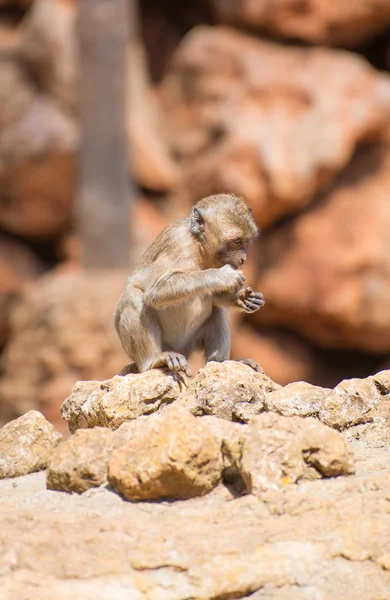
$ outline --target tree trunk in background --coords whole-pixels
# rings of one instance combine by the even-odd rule
[[[80,84],[80,107],[81,139],[79,161],[79,180],[77,204],[77,217],[83,245],[84,264],[86,268],[120,268],[129,266],[130,250],[130,189],[128,177],[128,155],[125,119],[126,55],[129,32],[129,0],[79,0],[79,36],[81,73]]]

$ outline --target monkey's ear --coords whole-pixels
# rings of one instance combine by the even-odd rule
[[[191,232],[196,236],[205,231],[205,223],[204,218],[202,212],[199,208],[195,207],[194,207],[191,214],[190,220],[190,224]]]

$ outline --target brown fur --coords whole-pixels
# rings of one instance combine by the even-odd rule
[[[195,206],[189,218],[174,222],[165,228],[143,256],[140,266],[129,277],[117,306],[115,320],[116,329],[127,354],[135,360],[139,372],[164,365],[172,370],[189,372],[186,360],[195,349],[203,349],[207,360],[222,361],[230,357],[230,334],[224,307],[235,305],[249,313],[259,309],[264,303],[261,295],[243,285],[245,278],[239,270],[245,262],[249,243],[257,236],[258,231],[249,208],[243,199],[230,194],[222,194],[202,199]]]

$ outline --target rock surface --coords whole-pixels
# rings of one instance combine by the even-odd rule
[[[0,431],[0,479],[17,477],[45,469],[51,455],[55,448],[60,442],[62,437],[60,433],[56,432],[52,424],[48,422],[40,412],[34,410],[5,425]]]
[[[248,366],[234,361],[224,361],[223,363],[209,362],[204,368],[200,369],[198,374],[188,388],[181,401],[184,406],[190,409],[193,414],[198,416],[205,415],[212,415],[229,420],[248,422],[252,416],[264,410],[264,400],[267,394],[280,387],[266,376],[258,374]]]
[[[21,288],[24,281],[33,279],[43,272],[44,268],[44,264],[34,252],[25,244],[16,241],[4,234],[0,234],[0,348],[4,343],[8,337],[9,329],[9,318],[12,302],[18,292]]]
[[[388,121],[390,106],[390,78],[375,72],[364,60],[346,52],[323,49],[285,47],[252,38],[225,27],[204,27],[196,27],[186,36],[173,57],[170,69],[162,84],[161,95],[167,118],[167,126],[173,151],[181,160],[184,172],[181,183],[172,200],[177,211],[183,211],[196,200],[209,194],[227,190],[243,195],[253,207],[255,217],[261,226],[268,226],[276,220],[305,206],[347,166],[357,148],[369,140],[380,140]]]
[[[222,485],[207,496],[179,502],[143,503],[123,502],[119,496],[103,488],[93,489],[82,495],[62,494],[45,489],[45,474],[39,473],[13,480],[0,481],[0,586],[4,600],[40,600],[77,598],[107,600],[124,597],[139,600],[161,598],[173,600],[231,598],[311,600],[315,598],[353,600],[376,600],[389,598],[390,572],[388,568],[390,517],[388,509],[390,460],[387,448],[371,448],[365,442],[356,440],[356,475],[311,481],[307,481],[254,495],[236,498]]]
[[[22,32],[21,55],[38,80],[41,90],[52,97],[69,112],[76,113],[78,104],[77,86],[80,75],[77,47],[77,2],[73,0],[43,0],[35,3],[28,15],[23,21]],[[129,141],[130,168],[135,179],[141,186],[154,191],[166,191],[172,188],[178,177],[178,168],[170,154],[162,127],[162,117],[151,87],[143,46],[140,38],[133,36],[128,48],[127,70],[128,80],[126,118],[126,125]]]
[[[97,487],[104,484],[107,480],[108,461],[114,446],[114,433],[108,428],[97,427],[93,429],[78,430],[75,434],[65,441],[52,453],[46,472],[48,489],[81,493],[92,487]]]
[[[234,2],[223,0],[211,0],[216,16],[223,21],[238,25],[244,25],[277,37],[293,39],[300,39],[315,44],[356,46],[385,29],[390,23],[390,4],[385,0],[353,0],[346,3],[337,3],[327,0],[258,0],[254,2],[250,0],[234,0]]]
[[[10,338],[2,358],[3,375],[0,384],[1,418],[12,419],[37,406],[56,426],[66,428],[60,417],[59,408],[77,380],[105,379],[119,372],[128,359],[123,351],[113,325],[113,314],[117,300],[122,290],[127,273],[93,273],[89,275],[76,271],[56,271],[25,287],[14,306],[10,321]]]
[[[248,492],[258,494],[269,489],[279,488],[304,479],[317,479],[323,476],[328,477],[347,475],[354,472],[354,461],[352,453],[342,435],[311,418],[304,419],[299,417],[285,418],[271,412],[254,417],[243,433],[239,441],[229,448],[229,441],[225,441],[225,450],[241,474]]]
[[[390,266],[388,249],[390,221],[388,206],[388,191],[390,187],[390,144],[370,146],[359,152],[331,190],[313,208],[268,236],[259,247],[259,278],[255,286],[265,294],[267,310],[257,312],[253,317],[258,323],[285,326],[298,331],[316,343],[329,348],[351,348],[371,352],[390,352],[390,305],[388,301],[390,285]]]
[[[297,382],[290,384],[271,393],[266,397],[265,406],[267,410],[274,411],[285,416],[311,416],[319,418],[323,423],[333,428],[341,430],[373,420],[376,408],[383,403],[390,407],[390,371],[386,370],[365,379],[356,379],[344,380],[332,390],[311,385],[304,382]]]
[[[217,441],[207,428],[202,425],[202,419],[197,419],[184,409],[166,411],[153,420],[152,424],[137,434],[126,444],[113,451],[109,463],[109,481],[114,489],[130,500],[184,499],[203,495],[210,491],[219,483],[222,473],[222,459]]]
[[[68,422],[70,431],[74,433],[75,429],[101,426],[116,429],[124,422],[157,411],[178,398],[180,393],[180,386],[173,376],[158,369],[135,375],[116,376],[109,380],[102,382],[98,381],[76,382],[71,394],[64,402],[61,408],[62,417]]]

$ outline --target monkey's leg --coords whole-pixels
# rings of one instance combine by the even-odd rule
[[[115,325],[124,350],[135,362],[136,370],[133,371],[133,365],[128,365],[122,370],[121,374],[125,374],[129,372],[142,372],[148,370],[154,362],[162,353],[162,349],[161,332],[160,327],[152,311],[148,310],[143,307],[143,295],[142,291],[135,288],[130,288],[123,293],[118,303],[115,318]]]
[[[259,373],[264,374],[264,371],[262,367],[255,361],[249,358],[245,358],[247,359],[237,359],[237,362],[241,362],[241,363],[245,364],[251,368],[255,371]]]
[[[230,332],[225,309],[218,306],[214,306],[211,315],[202,328],[202,337],[204,352],[205,352],[206,362],[213,361],[221,362],[228,359],[230,355]]]
[[[203,327],[204,333],[203,339],[206,359],[206,362],[212,361],[221,362],[230,358],[230,332],[225,309],[219,306],[215,306],[211,316],[206,322]],[[255,360],[249,359],[238,359],[237,361],[247,365],[257,372],[265,374],[262,368]]]
[[[125,376],[129,374],[138,374],[139,372],[136,364],[135,363],[132,363],[125,365],[118,374],[120,376]]]
[[[148,309],[143,306],[142,292],[134,287],[124,292],[118,304],[115,321],[116,328],[126,353],[135,360],[135,364],[127,365],[121,372],[122,376],[129,373],[140,373],[154,368],[165,367],[176,372],[184,372],[190,376],[191,374],[184,356],[174,352],[162,352],[162,338],[160,326],[152,309]]]

